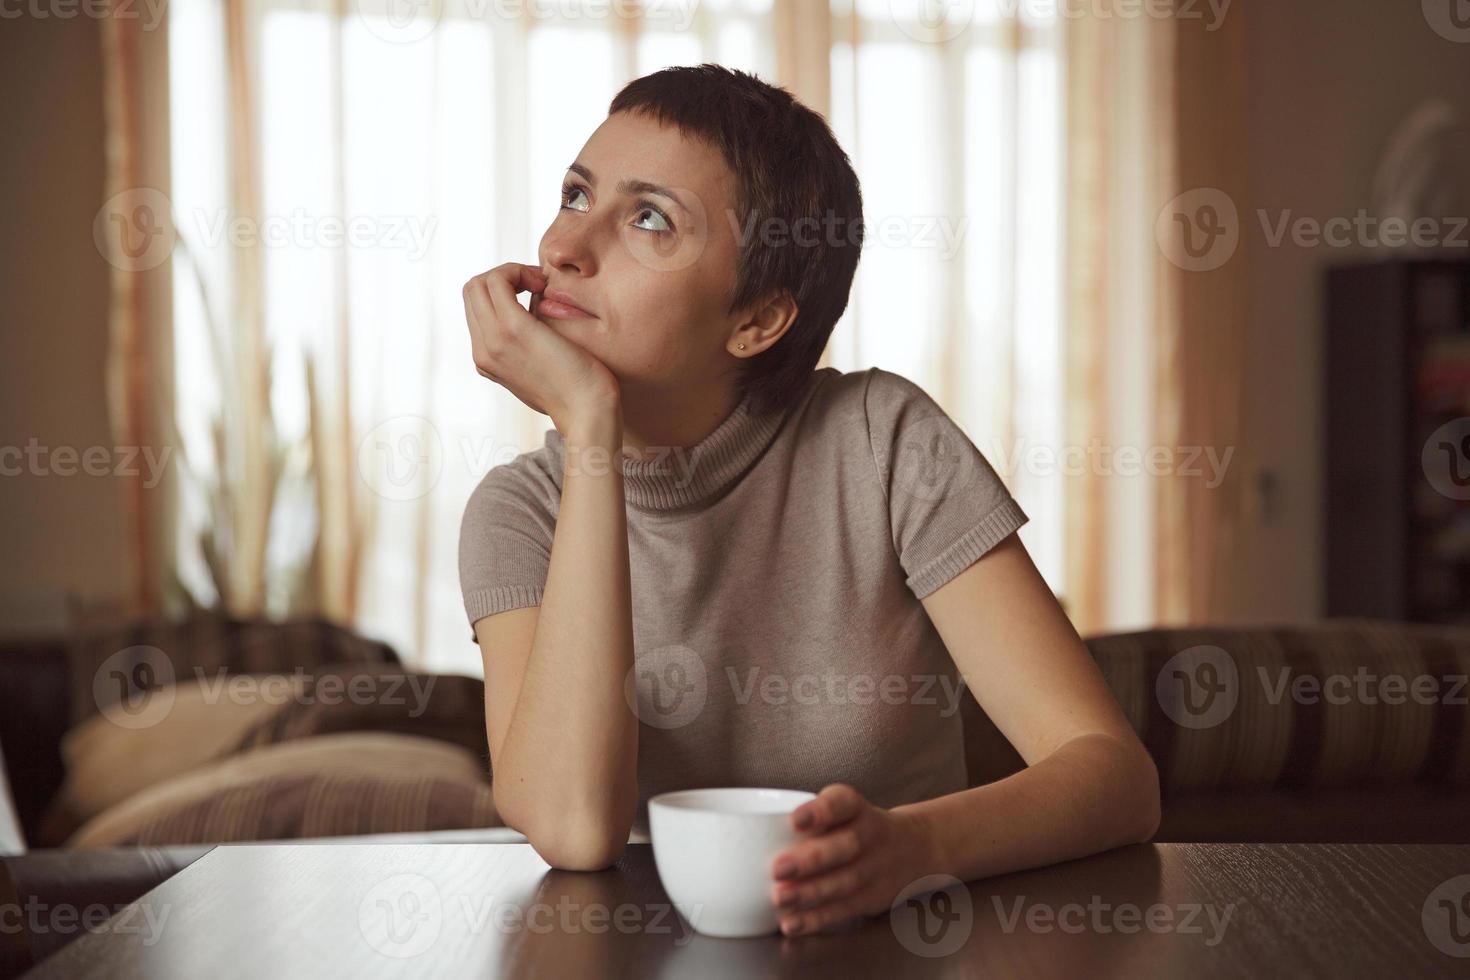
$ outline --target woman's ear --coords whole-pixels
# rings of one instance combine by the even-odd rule
[[[758,305],[737,325],[727,345],[731,351],[746,356],[751,356],[770,348],[795,322],[799,309],[789,290],[782,288]]]

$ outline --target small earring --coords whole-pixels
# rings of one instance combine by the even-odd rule
[[[743,343],[739,343],[741,344],[738,344],[738,349],[740,350],[744,350],[747,346]]]

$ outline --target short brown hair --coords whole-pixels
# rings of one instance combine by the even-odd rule
[[[861,251],[864,232],[860,184],[850,162],[824,119],[785,90],[744,72],[709,64],[669,67],[631,81],[610,102],[609,115],[622,111],[641,113],[705,141],[720,151],[737,180],[739,227],[757,229],[767,222],[784,233],[776,243],[763,234],[753,234],[740,245],[735,282],[727,309],[731,313],[760,301],[774,290],[788,289],[799,308],[797,319],[773,348],[748,360],[737,383],[740,395],[751,394],[751,411],[758,414],[784,409],[801,393],[846,305]],[[796,233],[813,225],[824,232],[797,240]]]

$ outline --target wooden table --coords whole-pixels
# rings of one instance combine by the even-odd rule
[[[157,977],[434,976],[684,976],[708,978],[760,975],[955,976],[1421,977],[1470,975],[1470,846],[1286,845],[1138,845],[1054,867],[996,878],[941,892],[839,932],[791,939],[716,940],[693,934],[674,912],[658,881],[648,845],[631,845],[618,867],[595,875],[552,871],[524,844],[304,844],[220,846],[115,916],[101,931],[80,937],[31,973],[36,977]]]

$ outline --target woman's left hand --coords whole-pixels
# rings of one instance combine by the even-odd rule
[[[780,912],[780,929],[787,936],[806,934],[855,917],[886,912],[905,889],[920,878],[941,871],[937,845],[926,825],[912,811],[883,809],[872,804],[850,786],[833,783],[791,813],[792,827],[807,836],[778,855],[772,864],[772,896]]]

